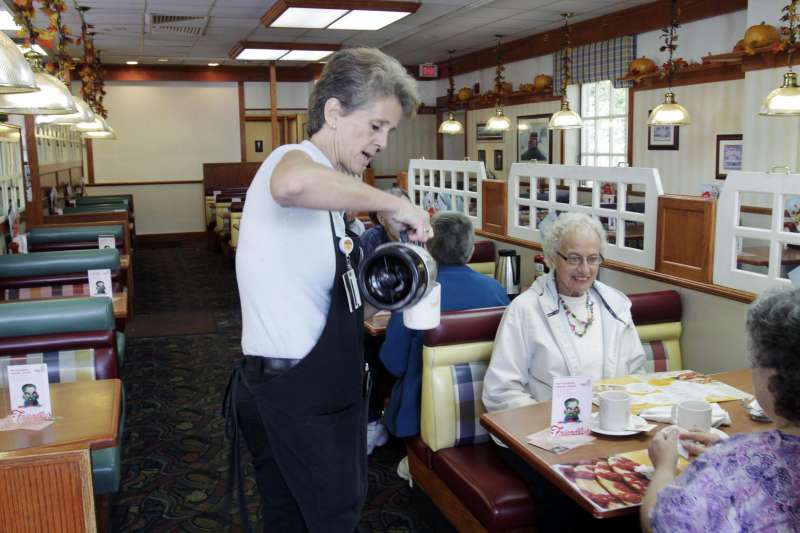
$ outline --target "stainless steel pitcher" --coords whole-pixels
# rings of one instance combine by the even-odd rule
[[[495,278],[504,289],[510,298],[516,296],[520,293],[520,278],[521,258],[514,250],[508,249],[502,249],[498,251],[498,258],[495,269]]]

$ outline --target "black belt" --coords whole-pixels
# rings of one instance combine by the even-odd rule
[[[271,375],[280,374],[292,368],[302,361],[302,359],[281,358],[273,357],[251,356],[246,355],[244,359],[247,370],[256,374]]]

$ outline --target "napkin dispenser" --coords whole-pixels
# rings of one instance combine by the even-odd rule
[[[440,313],[440,285],[436,282],[437,270],[436,262],[424,248],[415,244],[392,242],[380,246],[360,265],[359,286],[362,297],[375,308],[392,311],[403,311],[405,325],[412,329],[431,329],[439,325]]]

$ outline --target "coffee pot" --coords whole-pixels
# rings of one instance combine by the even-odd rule
[[[501,284],[510,299],[520,294],[520,273],[521,257],[517,254],[515,250],[507,249],[502,249],[498,251],[498,258],[495,269],[495,279]]]
[[[411,329],[431,329],[439,325],[440,305],[440,285],[436,282],[437,270],[436,263],[427,250],[417,245],[409,243],[392,242],[377,247],[374,253],[362,261],[359,271],[359,287],[363,298],[375,308],[392,311],[404,311],[404,324]]]

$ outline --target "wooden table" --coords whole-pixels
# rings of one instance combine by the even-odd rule
[[[752,247],[744,248],[737,258],[739,263],[757,266],[768,266],[769,262],[769,253],[770,249],[767,245],[762,247]],[[800,249],[796,248],[787,248],[782,251],[782,257],[781,264],[784,266],[795,266],[800,265]]]
[[[536,470],[597,518],[608,518],[620,515],[638,513],[639,506],[600,512],[552,469],[550,465],[570,463],[582,460],[599,458],[648,448],[651,439],[658,429],[628,437],[613,437],[595,434],[596,440],[587,445],[576,448],[560,455],[555,454],[527,443],[524,437],[546,428],[550,425],[551,402],[547,401],[524,407],[482,414],[480,423],[493,435],[499,439]],[[761,423],[752,421],[740,401],[729,401],[720,405],[731,415],[732,425],[721,428],[730,435],[768,430],[775,427],[773,423]],[[751,369],[744,369],[715,375],[716,379],[752,394]],[[666,424],[658,424],[660,428]]]
[[[22,430],[0,431],[0,452],[9,452],[22,449],[41,448],[49,448],[66,445],[73,445],[96,449],[111,447],[117,444],[119,437],[118,433],[121,399],[121,379],[107,379],[94,381],[83,381],[71,383],[55,383],[50,385],[51,401],[53,408],[53,415],[58,418],[48,427],[40,431]],[[8,389],[0,389],[0,412],[5,416],[10,413]]]
[[[384,336],[392,313],[388,311],[379,311],[369,319],[364,321],[364,330],[370,335],[376,337]]]

